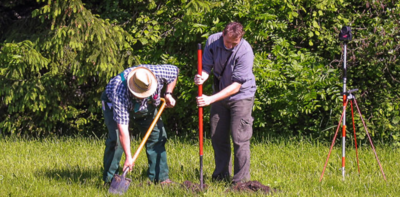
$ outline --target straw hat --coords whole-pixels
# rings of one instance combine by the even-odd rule
[[[151,72],[148,68],[142,67],[137,67],[130,71],[130,72],[128,76],[128,88],[132,94],[138,98],[145,98],[151,96],[156,90],[157,84],[157,80],[155,76],[152,71]]]

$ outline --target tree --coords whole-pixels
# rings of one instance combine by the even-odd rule
[[[112,24],[107,20],[100,19],[87,10],[79,0],[71,1],[51,1],[44,5],[36,4],[38,8],[5,29],[4,34],[0,60],[1,64],[0,72],[2,76],[0,80],[1,88],[0,94],[2,98],[2,110],[7,112],[2,114],[0,127],[9,132],[28,133],[32,132],[36,135],[54,133],[72,133],[78,131],[91,133],[103,125],[98,125],[100,106],[99,95],[108,79],[124,69],[123,65],[132,63],[133,58],[131,45],[137,41],[120,27]],[[27,24],[21,30],[19,24]]]

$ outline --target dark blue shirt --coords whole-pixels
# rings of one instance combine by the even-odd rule
[[[228,61],[225,69],[220,79],[219,89],[221,90],[232,84],[234,82],[240,83],[241,85],[239,92],[225,99],[232,100],[239,100],[255,96],[256,88],[255,77],[252,70],[253,66],[254,56],[253,51],[250,45],[246,40],[242,38],[239,44],[231,50],[226,49],[223,43],[222,31],[210,36],[208,39],[204,50],[202,63],[203,65],[203,70],[209,74],[213,68],[214,74],[221,74],[226,61]]]

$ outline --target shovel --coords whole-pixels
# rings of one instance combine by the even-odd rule
[[[127,173],[129,170],[129,168],[128,168],[123,172],[122,176],[117,174],[115,174],[113,178],[109,189],[109,193],[115,194],[119,194],[121,195],[126,192],[129,187],[131,181],[132,180],[125,177]]]
[[[113,178],[109,189],[109,193],[115,194],[119,194],[121,195],[125,193],[129,187],[131,181],[132,180],[125,177],[127,173],[129,170],[129,168],[126,168],[122,175],[115,174]],[[164,98],[159,98],[162,102],[161,106],[152,123],[149,128],[142,140],[132,159],[134,164],[144,146],[148,139],[156,123],[160,117],[166,106]]]

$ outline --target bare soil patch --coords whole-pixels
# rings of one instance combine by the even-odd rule
[[[193,183],[187,180],[182,183],[182,187],[184,187],[189,190],[193,192],[200,192],[202,191],[200,185],[200,184]],[[203,190],[208,188],[208,185],[207,184],[203,184]]]
[[[228,191],[241,192],[261,192],[267,194],[269,194],[277,191],[274,189],[268,186],[264,185],[257,181],[247,181],[249,182],[239,183],[235,184],[232,188],[227,190],[228,193]]]

